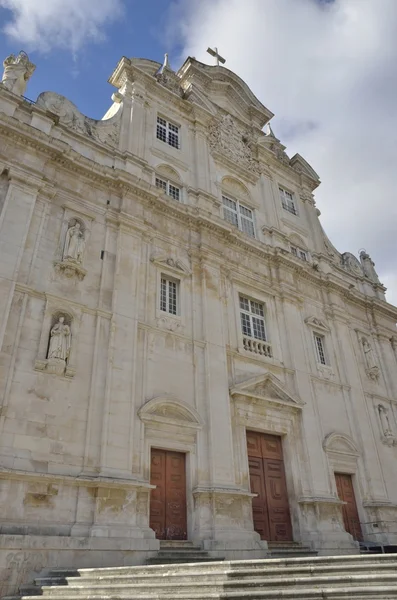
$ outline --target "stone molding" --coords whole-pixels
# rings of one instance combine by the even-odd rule
[[[305,403],[301,400],[293,396],[290,392],[286,390],[284,385],[273,375],[267,372],[267,374],[252,378],[244,382],[237,384],[230,388],[230,394],[232,398],[241,396],[263,401],[269,404],[276,404],[283,405],[294,410],[301,410]]]
[[[202,429],[202,419],[196,410],[186,403],[171,395],[167,395],[156,397],[147,401],[138,411],[138,415],[143,423],[160,423],[174,425],[181,427],[185,427],[197,430]]]

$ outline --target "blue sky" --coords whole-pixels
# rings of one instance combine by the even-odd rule
[[[170,2],[166,0],[151,0],[143,1],[127,0],[123,5],[123,15],[118,19],[103,27],[104,39],[82,44],[75,52],[68,48],[51,47],[45,51],[40,51],[35,43],[20,42],[3,34],[0,39],[0,56],[4,57],[11,53],[15,53],[22,49],[27,51],[30,58],[37,66],[34,76],[29,83],[27,96],[35,100],[42,91],[52,90],[66,96],[76,104],[83,113],[93,118],[101,118],[111,103],[110,97],[115,89],[106,82],[122,56],[141,56],[162,62],[165,51],[170,53],[170,59],[176,60],[182,49],[181,43],[168,30],[170,22]],[[0,30],[13,20],[14,15],[12,10],[0,7]],[[87,0],[80,0],[83,4]],[[54,0],[45,0],[50,3]]]
[[[397,0],[145,0],[0,0],[0,58],[24,48],[37,68],[28,85],[27,96],[35,100],[40,92],[50,90],[68,96],[86,116],[101,118],[109,106],[113,89],[106,81],[122,56],[139,56],[161,61],[165,52],[169,52],[172,66],[177,69],[188,54],[212,65],[213,61],[206,53],[207,46],[218,46],[221,54],[227,58],[226,66],[243,78],[257,96],[275,115],[271,127],[287,148],[289,156],[299,151],[319,174],[322,183],[315,195],[322,223],[330,238],[340,252],[348,251],[358,255],[359,248],[365,248],[374,260],[382,282],[389,288],[388,299],[397,305],[397,194],[396,187],[397,141]]]

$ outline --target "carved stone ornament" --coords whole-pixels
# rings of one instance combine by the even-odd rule
[[[74,376],[74,370],[68,369],[68,364],[71,348],[72,338],[70,325],[66,323],[64,315],[59,315],[56,323],[51,327],[49,337],[47,355],[46,360],[36,360],[35,369],[45,371],[50,374],[70,376]]]
[[[65,237],[62,250],[62,260],[55,261],[55,267],[57,271],[69,278],[76,276],[80,281],[86,276],[86,270],[82,267],[82,263],[85,249],[85,229],[77,219],[72,219],[69,224]]]
[[[371,345],[365,337],[362,337],[361,342],[365,361],[366,367],[366,372],[369,378],[376,382],[379,379],[380,371],[375,358],[373,349]]]
[[[342,256],[342,265],[346,270],[350,271],[353,275],[363,277],[364,273],[361,265],[357,258],[352,254],[346,251]]]
[[[381,404],[377,405],[377,410],[383,436],[382,440],[385,444],[390,446],[397,445],[397,441],[393,432],[390,422],[388,411],[386,407]]]
[[[254,144],[248,133],[238,126],[230,114],[226,114],[214,120],[209,128],[208,140],[211,150],[220,154],[228,158],[249,171],[257,175],[261,173],[259,162],[254,157],[252,149]]]
[[[157,318],[156,323],[159,328],[168,330],[169,331],[176,332],[180,330],[181,328],[181,324],[180,319],[176,318],[169,317],[164,315]]]
[[[360,259],[362,267],[365,277],[369,279],[373,283],[380,284],[379,278],[375,269],[375,264],[365,250],[360,251]]]
[[[10,91],[19,96],[24,95],[26,88],[27,82],[33,73],[36,67],[34,64],[29,61],[29,57],[25,52],[21,51],[17,56],[10,55],[3,61],[4,71],[2,78],[2,84]]]
[[[100,142],[116,147],[119,141],[122,104],[120,102],[120,107],[116,114],[108,119],[102,120],[97,120],[84,116],[72,102],[65,97],[53,92],[44,92],[37,98],[37,106],[56,114],[59,118],[60,123],[80,134],[87,135]]]
[[[158,256],[154,255],[150,259],[150,261],[160,267],[164,267],[169,269],[180,275],[190,275],[191,272],[188,266],[184,264],[184,262],[179,259],[175,259],[171,257],[167,257],[162,255]]]
[[[176,74],[170,67],[167,52],[164,57],[164,62],[162,66],[159,70],[155,75],[157,82],[164,87],[168,89],[179,96],[183,96],[183,90],[181,86],[180,78]]]

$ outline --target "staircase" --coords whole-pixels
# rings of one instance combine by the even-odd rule
[[[48,576],[36,579],[35,584],[21,590],[23,599],[37,600],[37,595],[41,595],[50,600],[102,600],[125,599],[148,600],[194,600],[229,599],[242,600],[289,599],[314,600],[318,599],[357,600],[397,599],[397,554],[359,555],[240,561],[163,565],[150,565],[130,567],[71,570],[53,569]],[[17,600],[10,597],[6,600]]]
[[[207,551],[203,551],[200,546],[194,546],[192,542],[180,541],[160,541],[160,549],[156,556],[148,560],[146,564],[159,565],[189,563],[195,563],[216,561],[220,561],[220,559],[212,559],[209,555]]]
[[[299,543],[295,542],[268,542],[268,549],[270,554],[269,558],[295,558],[304,557],[317,556],[318,552],[314,550],[307,546],[304,546]]]

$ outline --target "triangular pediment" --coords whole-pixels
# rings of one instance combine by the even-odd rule
[[[188,427],[196,429],[201,428],[201,419],[196,410],[187,404],[172,396],[159,396],[148,401],[139,409],[138,414],[140,418],[143,422],[154,422],[174,425],[182,427]]]
[[[160,267],[179,275],[190,275],[191,272],[189,268],[182,260],[178,258],[174,258],[166,255],[162,255],[158,256],[152,256],[150,261]]]
[[[300,408],[305,404],[301,400],[293,396],[285,387],[279,379],[272,374],[268,373],[241,383],[231,388],[230,393],[232,397],[239,397],[244,396],[263,400],[269,402],[285,405],[296,408]]]

